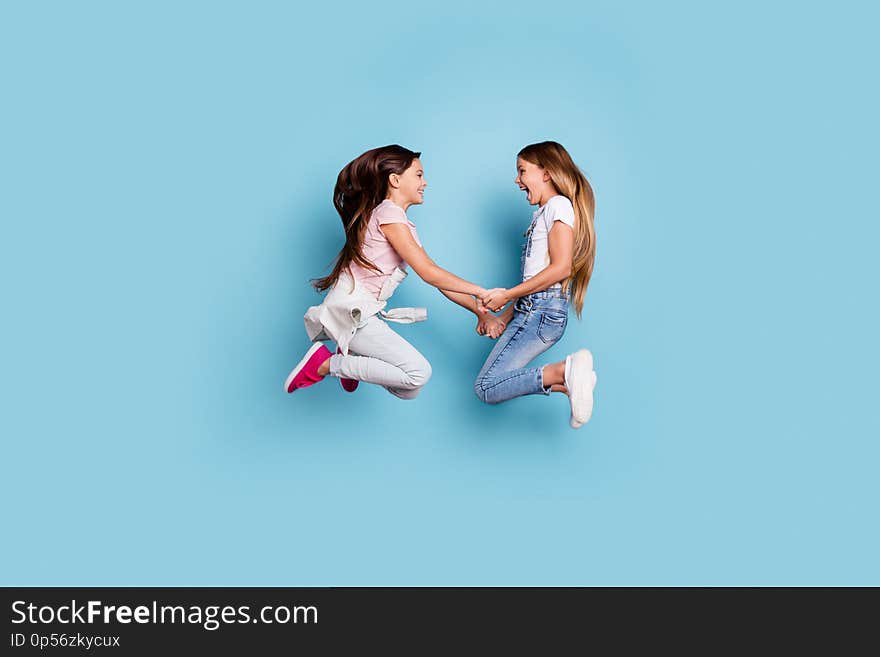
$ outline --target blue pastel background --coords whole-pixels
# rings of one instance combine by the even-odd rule
[[[880,584],[878,371],[876,156],[878,151],[875,11],[855,2],[808,8],[800,3],[446,3],[4,3],[0,11],[0,191],[2,300],[2,539],[0,585]],[[348,396],[332,381],[290,397],[282,392],[283,378],[307,346],[301,314],[318,299],[307,280],[323,273],[340,245],[341,229],[329,199],[338,169],[367,148],[396,142],[421,151],[429,185],[424,205],[409,212],[431,256],[443,266],[489,287],[516,283],[520,238],[532,211],[513,182],[515,154],[524,144],[545,139],[562,141],[590,178],[597,193],[598,260],[582,323],[575,320],[548,360],[585,345],[594,351],[599,378],[594,419],[580,431],[570,431],[565,397],[530,397],[492,408],[478,403],[471,384],[492,342],[475,334],[473,318],[412,275],[398,300],[429,307],[430,322],[400,329],[434,363],[434,377],[417,401],[406,403],[368,385]]]

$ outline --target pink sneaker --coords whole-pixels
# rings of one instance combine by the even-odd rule
[[[340,382],[343,389],[347,392],[353,392],[357,389],[359,382],[353,379],[345,378],[340,377]],[[341,349],[337,348],[336,354],[342,354]]]
[[[290,373],[285,382],[285,389],[289,394],[297,389],[310,386],[322,380],[324,376],[317,374],[318,369],[332,354],[322,343],[316,343],[308,350],[302,359]]]

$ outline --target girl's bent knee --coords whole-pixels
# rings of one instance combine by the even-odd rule
[[[427,360],[422,358],[421,360],[410,362],[399,366],[402,374],[400,383],[395,386],[398,390],[415,391],[425,386],[432,374],[432,369],[430,364]]]
[[[474,384],[474,391],[479,400],[488,404],[497,403],[492,398],[490,393],[492,388],[484,387],[484,383],[483,379],[477,379]]]
[[[432,368],[430,364],[426,359],[406,369],[407,388],[413,390],[419,389],[426,385],[432,374]]]

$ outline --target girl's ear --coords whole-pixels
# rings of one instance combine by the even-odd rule
[[[543,181],[546,182],[550,182],[551,178],[549,172],[545,169],[543,169]]]
[[[400,175],[393,173],[389,175],[389,183],[391,187],[395,188],[399,188],[400,180]]]

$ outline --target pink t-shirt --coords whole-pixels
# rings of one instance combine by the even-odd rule
[[[405,270],[407,265],[394,249],[382,231],[380,225],[395,223],[407,224],[416,243],[421,246],[414,223],[408,220],[404,210],[387,198],[373,210],[369,219],[362,247],[362,252],[366,259],[378,267],[381,273],[362,267],[356,263],[351,264],[352,275],[368,290],[378,296],[383,285],[397,267]]]

